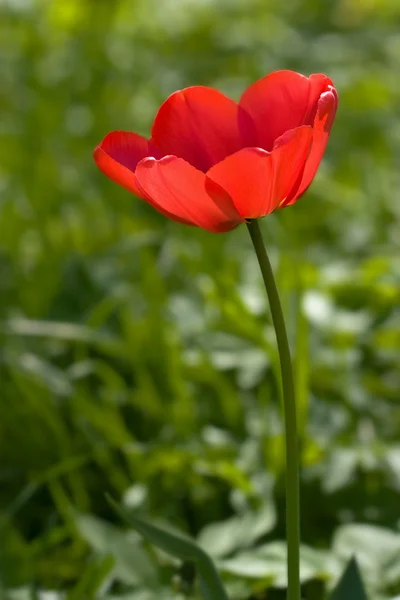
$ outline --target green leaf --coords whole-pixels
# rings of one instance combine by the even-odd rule
[[[322,480],[323,491],[329,494],[333,493],[349,485],[356,471],[358,464],[358,456],[356,450],[352,448],[334,448],[324,469]]]
[[[231,575],[250,580],[269,581],[271,585],[282,588],[287,586],[287,549],[285,543],[277,541],[240,553],[231,558],[220,563],[221,569]],[[300,553],[300,576],[302,583],[313,579],[325,579],[338,572],[336,561],[329,552],[318,550],[302,545]]]
[[[368,599],[358,566],[357,561],[352,557],[347,566],[345,571],[331,595],[329,600],[368,600]]]
[[[114,556],[108,555],[98,560],[88,563],[78,582],[72,590],[67,594],[67,600],[79,600],[86,597],[89,600],[95,599],[97,593],[104,587],[108,587],[107,582],[114,566]]]
[[[78,530],[82,538],[84,538],[92,549],[102,556],[112,556],[115,562],[114,569],[114,576],[126,583],[135,585],[140,584],[152,587],[157,583],[157,572],[149,557],[141,545],[141,540],[135,535],[136,539],[132,536],[112,525],[100,519],[87,515],[81,514],[75,516],[75,522]]]
[[[168,553],[182,560],[192,560],[196,562],[200,560],[204,557],[205,553],[190,537],[175,531],[171,528],[167,528],[154,525],[136,516],[132,513],[127,511],[112,499],[108,498],[109,501],[121,518],[132,525],[136,531],[156,546]]]
[[[267,533],[274,527],[276,520],[276,513],[272,502],[264,505],[258,512],[249,512],[242,515],[235,516],[223,521],[209,524],[199,533],[198,542],[208,553],[214,557],[224,557],[239,549],[243,549],[252,545],[258,538]]]
[[[189,537],[181,533],[171,529],[154,525],[143,520],[128,512],[112,499],[108,497],[109,502],[120,516],[129,523],[144,537],[159,548],[174,556],[183,560],[191,560],[196,563],[198,572],[201,591],[205,600],[228,600],[228,597],[212,561],[205,551],[199,546]]]
[[[350,557],[355,556],[358,564],[365,574],[365,579],[367,584],[378,591],[381,587],[383,582],[392,581],[396,574],[392,569],[394,564],[398,564],[398,558],[400,551],[400,534],[385,528],[372,525],[362,524],[347,524],[338,528],[335,534],[333,544],[333,550],[336,556],[347,561]],[[388,569],[391,573],[387,573]]]

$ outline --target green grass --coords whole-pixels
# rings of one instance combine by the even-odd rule
[[[394,0],[364,3],[354,0],[333,3],[244,0],[217,3],[144,0],[31,2],[0,4],[3,69],[1,83],[0,214],[0,580],[5,598],[39,598],[42,590],[66,591],[68,600],[127,598],[137,600],[183,598],[192,592],[193,573],[147,547],[131,532],[125,532],[105,499],[106,492],[146,515],[169,522],[203,541],[217,558],[232,598],[281,598],[285,582],[283,448],[279,375],[273,332],[258,270],[245,227],[221,237],[171,223],[100,175],[91,157],[94,147],[110,129],[135,130],[147,135],[158,105],[174,90],[194,83],[215,86],[237,99],[246,86],[269,71],[281,68],[329,74],[339,89],[340,107],[323,164],[311,189],[297,205],[265,219],[262,226],[280,286],[294,354],[302,453],[302,518],[304,598],[319,600],[338,578],[348,556],[356,553],[373,600],[391,599],[400,594],[398,499],[400,484],[400,390],[399,130],[400,8]],[[251,521],[246,536],[240,535],[240,523]],[[217,549],[222,538],[229,549]]]

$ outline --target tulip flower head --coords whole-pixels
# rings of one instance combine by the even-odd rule
[[[109,133],[95,149],[94,158],[99,168],[110,178],[147,202],[170,219],[186,224],[197,226],[212,232],[227,232],[247,220],[263,217],[276,210],[295,203],[305,192],[315,176],[326,146],[337,108],[338,96],[331,80],[323,74],[316,74],[306,77],[293,71],[276,71],[251,85],[237,103],[213,88],[194,86],[173,93],[160,107],[153,123],[150,140],[132,132],[116,131]]]

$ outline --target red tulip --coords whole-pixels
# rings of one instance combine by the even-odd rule
[[[94,156],[97,165],[108,177],[148,202],[167,217],[179,222],[200,227],[213,232],[224,232],[234,228],[245,220],[262,217],[277,209],[294,203],[306,190],[313,180],[324,152],[337,108],[338,96],[331,80],[323,74],[314,74],[308,78],[291,70],[274,72],[251,85],[243,94],[238,104],[215,89],[199,86],[191,87],[175,92],[162,104],[155,118],[149,140],[134,133],[119,131],[110,132],[95,149]]]

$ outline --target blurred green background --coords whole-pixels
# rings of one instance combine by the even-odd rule
[[[147,136],[158,105],[177,88],[197,84],[213,85],[237,100],[245,87],[268,72],[283,68],[329,74],[338,88],[341,103],[325,157],[313,186],[300,202],[263,220],[262,227],[276,270],[293,347],[302,453],[302,576],[305,600],[320,600],[336,581],[348,557],[356,552],[373,600],[400,596],[400,315],[400,83],[400,2],[394,0],[87,0],[1,0],[0,5],[1,70],[0,111],[0,589],[7,600],[48,599],[167,600],[197,597],[190,565],[180,565],[151,548],[121,524],[105,500],[105,491],[138,512],[169,522],[198,538],[216,559],[232,599],[282,599],[285,584],[283,440],[278,363],[272,326],[257,266],[245,227],[220,236],[172,223],[101,175],[92,159],[93,148],[110,129],[135,130]]]

